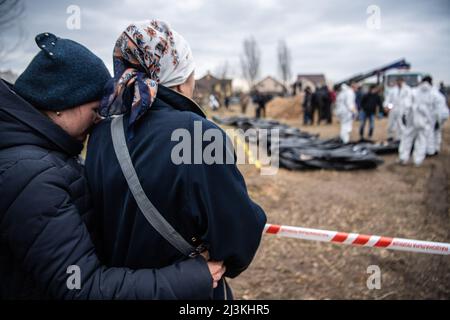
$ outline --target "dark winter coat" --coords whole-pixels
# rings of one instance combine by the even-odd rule
[[[12,91],[9,85],[0,80],[0,299],[206,299],[212,295],[212,279],[204,259],[194,259],[159,270],[133,270],[122,268],[106,268],[98,259],[87,228],[92,216],[91,199],[83,169],[78,160],[78,155],[84,146],[72,138],[63,130]],[[77,276],[72,266],[80,271],[80,290],[66,284],[77,284],[72,275]],[[146,248],[150,252],[156,248]]]
[[[192,142],[200,137],[194,133],[194,127],[198,125],[200,136],[210,129],[217,129],[223,140],[226,134],[214,124],[204,118],[197,105],[189,99],[167,88],[159,86],[157,98],[151,108],[136,126],[134,138],[128,140],[128,146],[134,166],[143,188],[149,199],[170,224],[189,242],[194,246],[201,244],[207,245],[212,259],[218,261],[224,261],[227,268],[226,277],[236,277],[248,267],[258,248],[266,221],[266,216],[262,209],[249,198],[244,180],[235,164],[174,164],[171,157],[172,151],[180,140],[172,141],[172,134],[179,128],[192,137]],[[138,208],[125,180],[113,149],[110,128],[110,120],[104,120],[94,131],[90,138],[86,163],[87,174],[92,192],[96,195],[94,200],[99,228],[98,234],[102,235],[101,244],[106,262],[112,266],[124,265],[132,268],[153,267],[163,267],[181,259],[182,255],[152,228]],[[215,298],[219,299],[224,298],[224,288],[222,286],[215,291]],[[200,145],[204,151],[207,142]],[[129,120],[125,115],[125,124]]]
[[[363,96],[361,103],[361,107],[362,109],[366,114],[367,115],[371,115],[376,114],[378,107],[380,111],[382,107],[382,101],[380,96],[376,93],[370,93],[370,92]]]

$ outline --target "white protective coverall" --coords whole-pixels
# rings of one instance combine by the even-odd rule
[[[403,131],[399,148],[399,156],[401,161],[405,163],[408,162],[413,145],[414,145],[414,151],[413,156],[415,165],[418,166],[422,164],[426,156],[427,146],[427,135],[433,122],[432,110],[435,99],[432,92],[433,88],[429,83],[423,82],[413,91],[412,100],[412,104],[408,107],[404,109],[404,116],[406,121],[406,125]]]
[[[340,135],[341,140],[345,143],[349,143],[350,139],[350,135],[352,130],[353,120],[353,116],[356,112],[355,94],[352,88],[345,84],[343,84],[339,93],[336,99],[336,110],[335,112],[341,124]]]
[[[209,105],[210,107],[213,111],[218,109],[220,105],[215,96],[211,94],[209,97]]]
[[[406,109],[410,108],[412,101],[412,90],[407,84],[403,83],[401,87],[396,85],[388,91],[384,104],[385,108],[389,109],[388,122],[388,138],[396,140],[400,140],[402,136],[402,132],[404,129],[404,125],[402,122],[402,117]]]
[[[427,155],[433,155],[440,152],[442,140],[442,127],[445,122],[449,117],[449,111],[445,97],[438,89],[433,88],[431,93],[433,101],[432,106],[432,122],[427,133]]]

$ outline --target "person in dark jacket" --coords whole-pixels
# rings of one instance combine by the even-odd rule
[[[331,111],[332,99],[331,94],[329,90],[327,85],[325,85],[321,87],[322,99],[323,113],[322,111],[323,118],[327,123],[328,124],[332,124],[332,109]]]
[[[323,116],[322,111],[323,111],[321,93],[319,88],[317,87],[315,91],[312,93],[311,100],[311,104],[312,108],[311,113],[311,123],[314,124],[314,120],[317,113],[317,125],[320,125],[321,120]]]
[[[312,126],[312,92],[310,87],[306,87],[304,91],[304,96],[302,105],[303,111],[303,123],[305,126],[311,124]]]
[[[373,134],[374,130],[374,120],[377,110],[382,110],[382,102],[381,98],[379,94],[379,87],[376,85],[372,85],[368,93],[362,97],[361,102],[360,121],[361,119],[360,130],[360,137],[362,141],[364,138],[364,132],[367,119],[369,122],[369,139],[372,139]]]
[[[206,136],[213,133],[215,142],[225,142],[226,136],[223,131],[207,119],[198,105],[191,99],[194,87],[194,66],[192,54],[186,41],[165,22],[154,20],[131,24],[118,39],[114,51],[115,81],[100,110],[103,115],[124,114],[125,131],[131,159],[145,194],[161,214],[184,239],[193,247],[203,246],[208,248],[211,259],[225,262],[227,277],[236,277],[249,266],[259,245],[266,220],[264,211],[249,198],[243,178],[234,162],[221,164],[215,162],[207,165],[203,156],[209,146]],[[107,119],[97,126],[90,137],[86,162],[87,175],[91,189],[97,196],[94,200],[104,255],[109,265],[123,265],[135,268],[160,268],[184,258],[182,254],[159,234],[147,221],[133,197],[115,154],[111,133],[111,119]],[[231,299],[232,292],[223,280],[214,292],[214,299]],[[176,151],[181,135],[188,141],[186,149]],[[169,45],[162,52],[158,49],[161,42]],[[158,57],[158,60],[144,60],[143,57]],[[179,54],[174,60],[170,53],[175,51]],[[175,159],[182,152],[182,162]],[[146,50],[135,50],[138,46]],[[150,97],[146,101],[139,97]],[[148,248],[159,248],[155,252]],[[140,61],[138,66],[133,61]]]
[[[148,269],[134,270],[120,266],[106,267],[99,259],[88,231],[93,215],[91,198],[79,155],[83,147],[83,142],[92,125],[100,120],[97,111],[105,84],[110,78],[109,73],[101,60],[83,46],[70,40],[58,38],[51,33],[37,35],[36,42],[41,49],[13,86],[1,80],[0,87],[0,299],[207,299],[212,295],[213,283],[206,260],[202,257],[172,264],[160,269]],[[147,248],[149,253],[156,248]],[[215,272],[222,270],[214,268]]]
[[[253,103],[256,104],[255,117],[257,118],[266,117],[266,105],[271,99],[270,95],[264,94],[262,93],[257,90],[256,89],[253,95]]]

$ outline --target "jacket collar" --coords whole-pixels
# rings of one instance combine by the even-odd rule
[[[69,155],[74,156],[78,155],[83,148],[83,144],[70,136],[69,134],[42,114],[35,108],[12,90],[12,85],[1,79],[0,82],[0,111],[4,112],[18,122],[34,131],[40,134],[42,137],[40,145],[46,147],[53,147],[52,149],[63,152]]]
[[[161,85],[159,85],[157,94],[157,98],[174,108],[181,111],[189,111],[194,113],[206,119],[206,115],[202,108],[194,101],[183,95],[171,89]]]

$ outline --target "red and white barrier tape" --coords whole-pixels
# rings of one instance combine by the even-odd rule
[[[271,234],[283,237],[293,238],[314,241],[330,242],[351,245],[357,245],[367,247],[385,248],[385,249],[405,251],[431,254],[448,255],[450,254],[450,243],[443,243],[424,241],[396,238],[385,237],[372,235],[366,235],[351,233],[344,233],[340,232],[305,228],[267,224],[264,230],[264,234]]]

